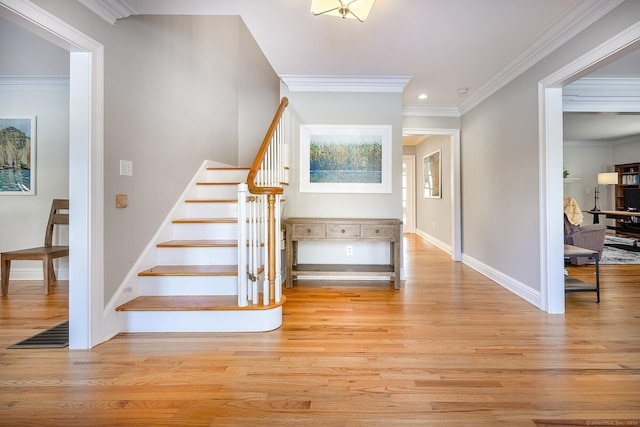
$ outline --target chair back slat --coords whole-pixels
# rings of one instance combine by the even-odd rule
[[[45,235],[44,247],[51,247],[53,238],[54,229],[54,225],[65,224],[69,224],[69,216],[68,212],[69,206],[69,199],[53,199],[52,205]],[[59,212],[61,211],[67,211],[65,212]]]

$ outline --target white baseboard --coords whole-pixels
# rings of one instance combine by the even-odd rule
[[[521,282],[467,255],[463,255],[462,262],[506,289],[517,295],[538,308],[542,308],[540,291],[533,289]]]
[[[433,236],[419,229],[416,229],[416,234],[422,238],[450,255],[454,254],[453,253],[451,245],[445,243],[439,240]]]

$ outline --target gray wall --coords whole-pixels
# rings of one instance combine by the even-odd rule
[[[235,165],[239,162],[239,136],[240,117],[250,117],[256,101],[239,95],[246,90],[243,79],[248,74],[240,67],[260,62],[262,67],[249,73],[256,96],[276,100],[269,114],[273,115],[279,95],[279,79],[264,60],[253,59],[258,51],[240,18],[231,16],[131,16],[111,26],[79,3],[57,0],[37,0],[39,5],[105,46],[105,139],[104,143],[105,219],[105,302],[109,300],[203,160],[207,159]],[[263,119],[241,123],[251,128],[245,135],[267,132]],[[133,177],[118,176],[120,159],[133,161]],[[129,194],[129,208],[115,209],[115,194]],[[246,136],[244,144],[250,144]]]
[[[431,136],[416,147],[416,228],[425,233],[448,245],[451,245],[451,201],[452,197],[451,190],[451,136]],[[424,198],[423,192],[424,172],[424,157],[437,150],[441,150],[441,166],[442,170],[441,189],[441,198]]]
[[[283,217],[385,218],[402,218],[402,117],[401,93],[330,93],[290,92],[283,84],[282,94],[290,99],[293,135],[291,155],[291,184],[287,190]],[[299,124],[366,125],[392,125],[391,150],[392,169],[391,174],[392,193],[378,194],[301,193],[298,186],[299,176]],[[381,242],[299,242],[299,263],[353,263],[372,264],[389,262],[388,244]],[[353,255],[346,258],[346,244],[353,246]]]
[[[0,115],[36,115],[36,194],[32,196],[15,195],[11,196],[2,195],[0,203],[0,252],[42,246],[52,198],[68,198],[69,100],[68,76],[69,72],[69,53],[7,20],[0,18],[0,104]],[[30,261],[13,261],[11,272],[12,279],[36,280],[42,278],[42,263]],[[64,244],[68,242],[66,226],[60,226],[57,243]],[[67,275],[68,261],[64,259],[60,261],[58,272],[63,279]]]
[[[537,86],[539,81],[640,20],[640,2],[625,2],[505,87],[462,117],[461,136],[462,189],[463,247],[463,253],[517,280],[534,290],[540,290],[540,258],[538,168],[538,95]]]

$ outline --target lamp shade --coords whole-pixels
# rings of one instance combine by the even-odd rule
[[[311,11],[313,15],[320,15],[324,14],[338,17],[356,19],[363,23],[367,18],[369,13],[374,4],[375,0],[312,0],[311,7]]]
[[[618,184],[618,173],[614,172],[609,172],[611,173],[598,173],[597,181],[599,185],[607,185]]]

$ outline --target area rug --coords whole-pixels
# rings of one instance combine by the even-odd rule
[[[632,246],[635,239],[617,237],[615,236],[606,236],[604,250],[600,264],[640,264],[640,252],[635,250],[638,248]]]
[[[8,349],[59,348],[67,347],[69,342],[69,321],[67,321],[62,323],[15,344],[9,346]]]

